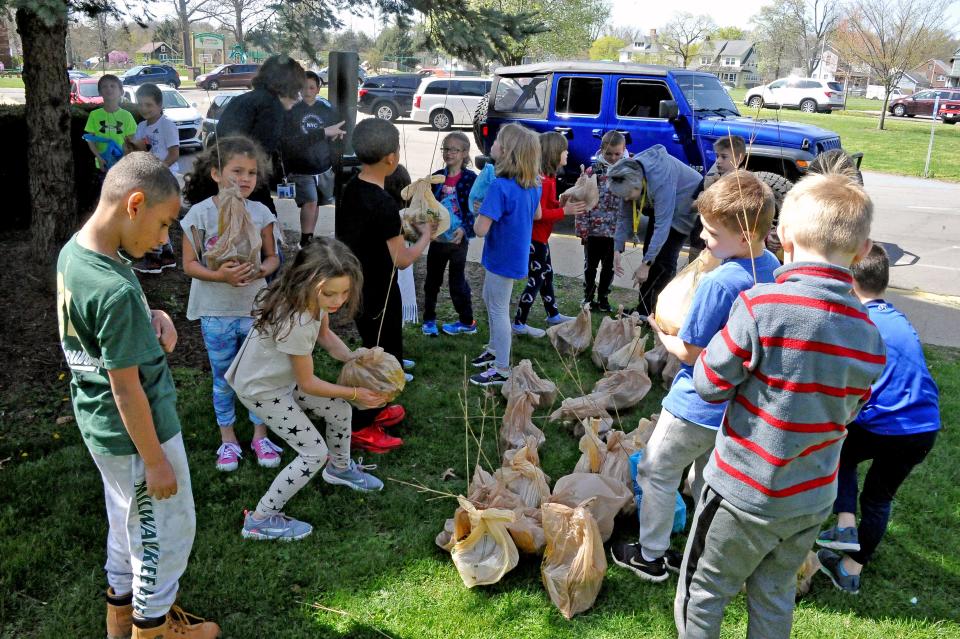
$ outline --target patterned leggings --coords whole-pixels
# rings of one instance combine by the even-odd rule
[[[553,285],[553,273],[549,244],[535,241],[531,241],[527,284],[520,297],[514,322],[525,324],[529,313],[538,293],[540,294],[548,317],[553,317],[559,313],[556,301]]]
[[[287,502],[307,483],[314,474],[319,472],[329,457],[334,466],[342,468],[348,465],[350,460],[351,424],[351,407],[344,399],[313,396],[294,388],[292,392],[281,392],[273,398],[252,398],[240,397],[241,402],[263,419],[267,426],[297,452],[298,456],[280,472],[256,508],[260,514],[270,515],[279,513]],[[326,422],[326,443],[312,423],[304,411],[309,411]]]

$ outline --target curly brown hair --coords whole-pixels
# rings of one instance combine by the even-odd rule
[[[266,183],[272,171],[272,166],[267,156],[258,143],[251,138],[241,135],[233,135],[216,139],[215,143],[196,156],[191,171],[184,176],[184,198],[191,204],[196,204],[218,193],[219,187],[211,176],[211,170],[215,168],[222,169],[235,155],[242,155],[255,159],[257,163],[257,185]]]

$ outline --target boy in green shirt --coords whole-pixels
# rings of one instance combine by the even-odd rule
[[[148,152],[135,152],[121,159],[106,175],[97,209],[83,227],[61,250],[57,265],[57,309],[62,347],[72,372],[71,395],[78,427],[103,479],[109,526],[107,546],[107,635],[112,638],[156,639],[174,634],[179,637],[212,638],[219,635],[218,625],[186,614],[175,605],[179,579],[185,569],[194,538],[195,514],[188,466],[176,408],[176,393],[164,351],[172,352],[178,338],[169,315],[150,310],[136,276],[118,250],[136,258],[168,241],[168,227],[176,222],[180,209],[179,186],[170,169]]]
[[[98,91],[103,99],[103,107],[90,112],[85,128],[85,132],[96,136],[114,140],[121,149],[125,149],[125,144],[131,142],[136,131],[137,126],[133,116],[130,112],[120,108],[120,104],[123,92],[122,83],[116,75],[106,74],[98,80]],[[104,155],[108,147],[107,143],[87,141],[88,146],[95,157],[97,167],[102,173],[106,173],[110,165]]]

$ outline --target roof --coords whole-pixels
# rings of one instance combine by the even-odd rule
[[[559,72],[592,73],[633,73],[650,75],[665,76],[670,70],[685,71],[662,65],[648,65],[633,63],[581,61],[561,61],[559,62],[546,62],[497,68],[494,73],[499,76],[506,76],[540,74]]]
[[[166,46],[172,49],[166,42],[160,41],[155,42],[150,42],[141,47],[142,48],[137,49],[136,53],[153,53],[154,51],[162,46]]]
[[[724,56],[734,56],[742,58],[753,48],[753,42],[745,40],[726,40],[721,53]]]

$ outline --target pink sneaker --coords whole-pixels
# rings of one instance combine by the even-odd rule
[[[239,460],[242,456],[242,448],[236,443],[229,442],[221,444],[217,452],[218,457],[216,466],[219,471],[226,472],[231,472],[237,469]]]
[[[279,454],[283,450],[265,437],[252,441],[251,445],[251,449],[255,452],[259,466],[270,468],[277,467],[280,463],[281,459]]]

